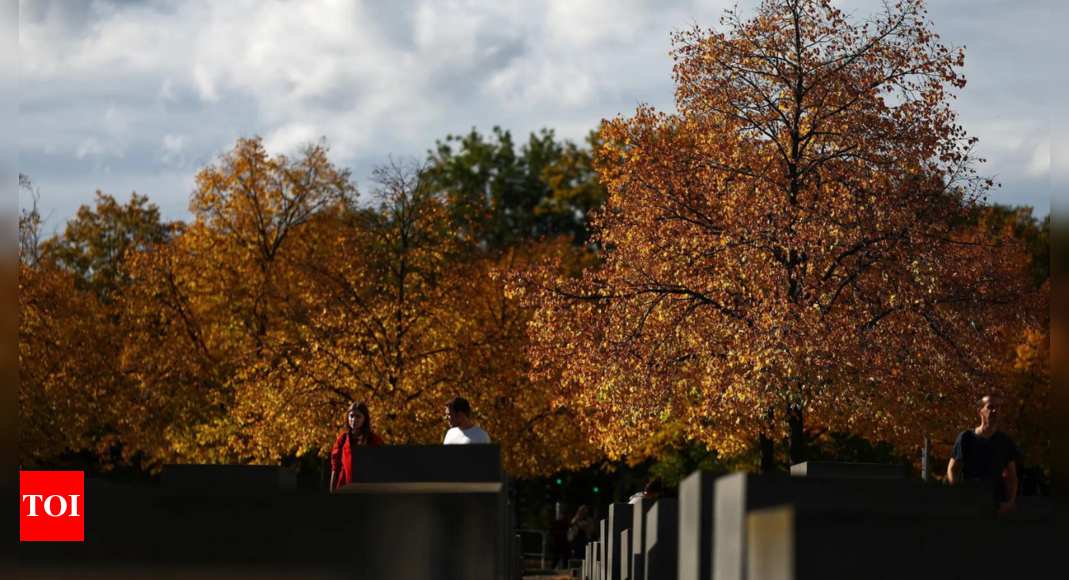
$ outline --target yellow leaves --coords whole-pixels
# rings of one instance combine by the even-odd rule
[[[108,319],[94,297],[75,290],[73,276],[49,266],[31,268],[22,264],[19,273],[19,451],[21,464],[35,464],[64,452],[96,447],[101,440],[91,438],[92,432],[108,422],[118,410],[113,395],[120,377],[110,366],[116,355],[113,341],[108,339]]]
[[[923,401],[929,384],[975,392],[981,383],[960,361],[990,369],[998,362],[989,338],[979,338],[967,321],[983,319],[987,330],[1010,328],[1016,307],[986,307],[983,279],[1013,280],[1004,270],[1015,259],[982,236],[964,245],[968,233],[947,225],[962,216],[944,208],[933,212],[930,198],[916,192],[942,188],[942,166],[930,160],[954,134],[953,117],[938,91],[897,109],[880,94],[888,71],[924,61],[934,48],[914,52],[889,46],[805,79],[814,99],[797,104],[788,71],[767,85],[746,83],[740,69],[777,71],[767,53],[740,54],[748,44],[734,39],[760,37],[771,54],[789,54],[794,41],[779,30],[793,18],[779,4],[763,4],[758,19],[735,28],[727,38],[696,32],[677,35],[679,115],[667,118],[641,106],[632,119],[610,122],[603,135],[643,136],[627,140],[629,164],[612,175],[610,210],[599,218],[600,239],[611,242],[602,267],[586,271],[582,280],[571,283],[542,271],[530,272],[524,302],[541,307],[531,326],[531,361],[542,377],[562,376],[559,393],[608,453],[636,446],[643,432],[630,421],[633,408],[672,403],[697,421],[717,413],[723,420],[715,433],[695,430],[710,441],[734,441],[757,435],[756,424],[780,430],[785,402],[799,396],[808,403],[810,425],[854,429],[863,434],[892,433],[898,442],[925,430],[940,430],[954,417],[952,401],[941,401],[922,411],[901,411],[891,400],[905,394]],[[842,52],[867,43],[874,33],[829,6],[804,3],[834,26],[803,31],[828,39]],[[778,112],[806,108],[799,127],[784,126],[791,117]],[[821,132],[811,143],[791,143],[793,133]],[[866,421],[843,420],[844,408],[867,414]],[[684,386],[701,376],[701,398]],[[724,188],[724,175],[748,176]],[[823,66],[818,55],[804,55],[815,68]]]

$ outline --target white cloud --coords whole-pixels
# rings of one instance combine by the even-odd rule
[[[114,106],[110,106],[106,111],[104,115],[103,123],[106,130],[113,135],[120,136],[124,135],[128,132],[130,124],[130,118],[128,114],[118,109]]]
[[[295,123],[286,125],[273,131],[264,138],[264,145],[267,150],[287,153],[291,153],[297,150],[303,145],[316,140],[317,138],[317,131],[316,127],[310,124],[300,123]]]
[[[657,19],[654,5],[634,0],[589,0],[582,2],[567,0],[550,0],[545,20],[545,29],[549,36],[555,40],[576,49],[590,49],[604,43],[618,44],[634,41],[642,33],[646,23]]]
[[[502,36],[521,36],[522,32],[514,21],[496,9],[503,6],[495,2],[472,2],[467,4],[467,9],[462,9],[459,2],[421,2],[414,8],[412,20],[415,45],[420,53],[433,54],[439,59],[454,66],[471,65],[478,56],[479,37],[492,32]]]
[[[86,195],[122,174],[150,181],[159,195],[187,195],[181,188],[159,187],[163,175],[192,173],[240,137],[261,134],[272,152],[291,152],[304,143],[326,137],[337,162],[363,170],[388,155],[420,155],[446,134],[499,125],[519,136],[546,126],[565,138],[580,139],[602,119],[631,114],[640,102],[672,110],[673,94],[669,33],[694,23],[711,28],[732,0],[220,0],[20,2],[17,62],[12,51],[0,51],[0,65],[19,71],[19,165],[44,184],[50,173],[64,176],[51,181]],[[931,0],[933,16],[946,42],[981,46],[969,83],[961,101],[963,125],[982,139],[980,153],[992,162],[982,170],[998,174],[1002,181],[1034,179],[1044,173],[1041,149],[1046,142],[1049,173],[1049,114],[1036,103],[1032,79],[1049,77],[1049,67],[1023,65],[1044,48],[1021,54],[1016,47],[1036,44],[1030,0],[1020,0],[1021,8],[1012,14],[985,0],[964,16],[958,0]],[[863,17],[878,1],[850,0]],[[160,201],[161,207],[186,207],[184,199]],[[743,2],[749,15],[756,0]],[[110,165],[112,177],[101,174]]]
[[[76,147],[75,156],[79,159],[83,159],[87,157],[98,157],[104,155],[105,149],[103,145],[95,138],[86,138]]]
[[[1033,156],[1031,165],[1029,168],[1029,174],[1033,176],[1044,177],[1050,174],[1050,159],[1051,155],[1050,140],[1048,138],[1036,148]]]
[[[3,36],[2,47],[0,51],[0,86],[5,86],[15,80],[18,71],[19,55],[16,49],[17,30],[16,25],[17,20],[12,10],[7,6],[2,6],[0,10],[0,32]]]
[[[171,101],[175,100],[175,84],[173,78],[168,77],[163,80],[160,86],[158,97],[161,101]]]
[[[166,135],[164,138],[164,149],[169,153],[180,153],[185,146],[186,136],[182,135],[174,136],[176,135]]]
[[[186,159],[184,153],[187,140],[187,135],[165,135],[163,142],[161,160],[165,165],[181,167],[185,165]]]
[[[0,123],[6,128],[16,127],[18,80],[17,23],[17,16],[14,4],[4,2],[0,7]],[[18,171],[18,137],[12,130],[6,129],[4,138],[0,140],[0,177],[6,185],[0,189],[4,194],[0,202],[0,219],[12,222],[7,217],[17,212],[19,195],[11,195],[13,188],[9,189],[15,182],[14,176]]]

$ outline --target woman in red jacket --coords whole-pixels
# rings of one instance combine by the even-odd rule
[[[339,436],[336,442],[331,456],[332,470],[330,485],[330,491],[334,492],[339,487],[353,482],[352,447],[359,445],[382,445],[384,441],[372,432],[371,419],[368,407],[363,403],[353,403],[348,409],[348,429]]]

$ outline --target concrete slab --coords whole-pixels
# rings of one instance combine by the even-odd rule
[[[667,499],[661,499],[656,501],[647,516],[646,527],[645,568],[645,578],[652,580],[676,580],[678,576],[678,556],[679,552],[678,541],[679,526],[678,519],[678,505],[675,500]]]
[[[684,480],[679,486],[679,580],[711,580],[714,544],[714,507],[715,481],[721,475],[707,472],[696,472]]]
[[[161,487],[166,490],[183,491],[209,491],[224,492],[228,491],[246,493],[292,491],[296,490],[297,476],[292,470],[276,466],[222,465],[164,465],[161,474]]]
[[[633,580],[645,580],[646,525],[648,513],[655,503],[650,500],[642,499],[632,505],[633,518],[631,527],[632,549],[632,560],[629,568]]]
[[[746,576],[747,517],[749,512],[764,508],[791,505],[807,508],[850,509],[863,512],[879,506],[891,507],[904,513],[924,514],[929,513],[966,516],[981,516],[991,511],[990,495],[974,488],[926,485],[918,481],[770,477],[744,473],[737,473],[719,478],[715,484],[714,530],[715,540],[713,568],[713,580],[744,580]]]
[[[1049,577],[1053,539],[1049,518],[996,519],[991,517],[913,513],[884,508],[868,512],[829,508],[809,509],[787,506],[754,511],[749,515],[747,580],[853,580],[860,578],[876,580],[969,578],[983,580]],[[982,555],[976,552],[978,546],[991,546]]]
[[[621,532],[630,528],[633,518],[633,512],[631,504],[612,504],[609,509],[609,517],[606,528],[607,540],[606,565],[606,580],[622,580],[620,575],[622,554],[627,553],[623,551],[620,536]]]
[[[829,478],[882,479],[905,479],[905,469],[904,465],[887,464],[848,463],[833,462],[808,462],[792,466],[790,474],[794,477]]]

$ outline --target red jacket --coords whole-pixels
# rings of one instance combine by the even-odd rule
[[[335,444],[331,457],[332,471],[340,473],[337,485],[339,487],[353,482],[353,474],[351,444],[351,438],[348,431],[344,431],[338,438]],[[372,434],[370,445],[381,445],[384,443],[378,435]]]

